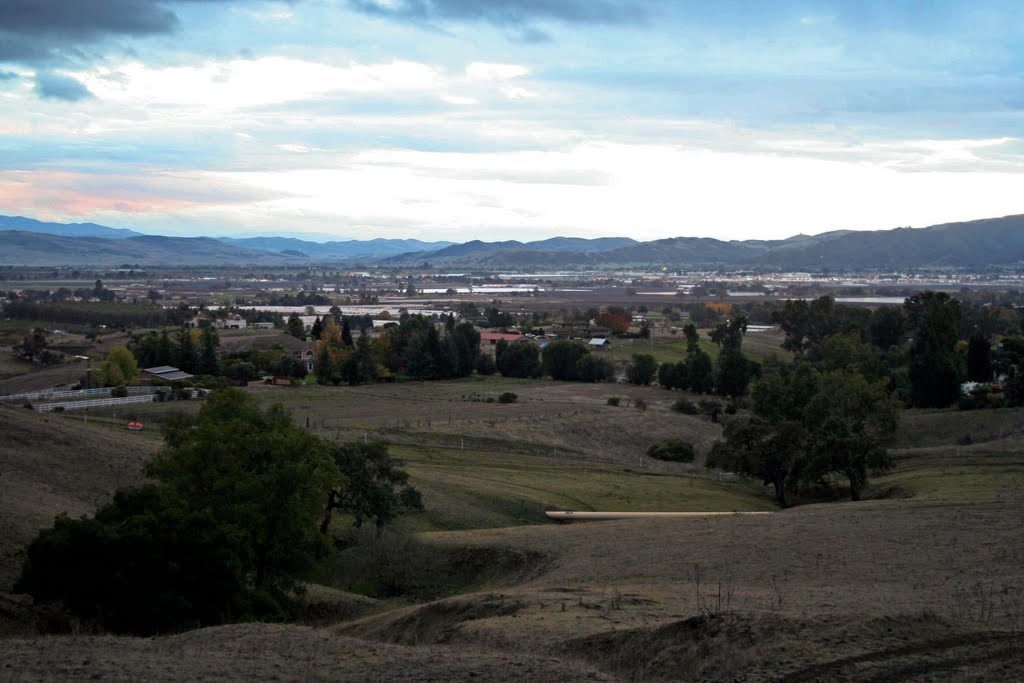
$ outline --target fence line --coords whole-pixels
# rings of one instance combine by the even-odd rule
[[[157,398],[156,394],[149,394],[147,395],[140,395],[123,397],[92,399],[43,404],[36,405],[35,408],[38,412],[50,412],[59,408],[65,410],[72,410],[93,407],[113,406],[131,404],[137,404],[154,402]]]
[[[16,394],[0,395],[0,402],[5,402],[25,400],[47,400],[65,398],[77,398],[89,396],[109,396],[113,390],[113,386],[80,390],[45,390]],[[167,387],[141,386],[126,387],[129,395],[147,395],[169,390]]]

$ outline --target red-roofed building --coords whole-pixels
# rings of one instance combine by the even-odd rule
[[[511,343],[512,342],[521,341],[527,338],[521,334],[515,333],[504,333],[484,331],[480,333],[481,340],[481,344],[486,344],[495,345],[500,339]]]

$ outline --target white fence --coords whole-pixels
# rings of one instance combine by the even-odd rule
[[[51,400],[65,398],[85,398],[91,396],[109,396],[114,387],[103,387],[81,390],[45,390],[16,394],[0,395],[0,402],[44,400]],[[149,395],[164,391],[169,391],[169,387],[137,386],[127,387],[128,395]]]
[[[33,407],[39,412],[50,412],[59,408],[65,410],[74,410],[92,407],[103,407],[154,402],[157,398],[156,394],[147,394],[134,396],[91,399],[73,401],[39,404]]]

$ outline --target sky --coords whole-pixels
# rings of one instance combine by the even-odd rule
[[[323,239],[532,240],[562,235],[586,237],[774,239],[838,229],[887,229],[1024,213],[1024,4],[1018,0],[674,0],[177,0],[0,0],[0,213],[63,222],[87,221],[152,233],[183,235],[289,234]]]

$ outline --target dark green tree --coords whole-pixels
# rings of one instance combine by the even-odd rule
[[[198,374],[220,375],[219,345],[219,337],[216,330],[212,325],[202,329],[197,365]]]
[[[177,344],[176,363],[179,368],[185,372],[193,374],[197,372],[198,354],[196,347],[193,340],[191,328],[185,327],[181,327],[178,332],[177,337]]]
[[[354,345],[348,318],[344,318],[342,322],[341,331],[341,339],[343,346],[350,348]]]
[[[589,354],[589,350],[577,343],[565,340],[551,341],[542,351],[542,373],[556,380],[575,381],[580,380],[580,361]]]
[[[331,454],[342,476],[340,484],[329,491],[320,528],[322,535],[328,532],[334,509],[352,514],[354,526],[360,527],[364,521],[372,521],[379,529],[402,513],[423,509],[421,493],[409,483],[409,474],[400,467],[402,463],[390,455],[385,441],[368,443],[352,442],[331,447]]]
[[[959,396],[959,387],[963,376],[962,359],[955,349],[959,338],[960,304],[946,293],[929,291],[917,294],[906,300],[904,306],[909,326],[913,333],[913,342],[911,346],[909,376],[911,384],[911,397],[914,404],[921,407],[945,407],[954,404]]]
[[[857,373],[840,371],[823,374],[818,391],[811,399],[806,409],[804,423],[808,432],[810,459],[807,467],[810,474],[836,473],[847,479],[852,500],[859,501],[870,472],[884,472],[893,465],[884,444],[897,430],[899,422],[899,408],[888,395],[885,381],[872,383]]]
[[[328,492],[337,488],[342,478],[325,442],[295,425],[280,405],[263,411],[249,395],[232,389],[212,392],[197,415],[169,414],[162,428],[166,446],[146,468],[147,475],[156,483],[137,489],[124,489],[92,519],[73,520],[60,518],[31,544],[18,586],[40,602],[60,600],[79,617],[95,619],[111,631],[150,634],[242,619],[279,619],[284,617],[300,576],[326,546],[318,530]]]
[[[519,341],[511,343],[499,340],[496,349],[496,365],[499,372],[505,377],[534,378],[541,376],[541,366],[538,347],[529,341]]]
[[[305,338],[305,333],[304,326],[300,317],[297,313],[292,313],[287,320],[286,329],[287,333],[300,340]]]
[[[644,386],[649,384],[657,376],[658,366],[656,359],[651,354],[633,354],[631,363],[627,368],[627,378],[630,383]]]
[[[993,373],[992,356],[992,349],[989,341],[980,330],[976,330],[970,337],[967,352],[967,377],[969,381],[980,382],[988,382],[992,380]]]
[[[741,349],[742,342],[747,326],[747,317],[741,314],[719,325],[711,333],[711,340],[720,347],[717,368],[716,388],[719,394],[730,396],[741,396],[745,393],[753,373],[752,363],[743,356]]]

